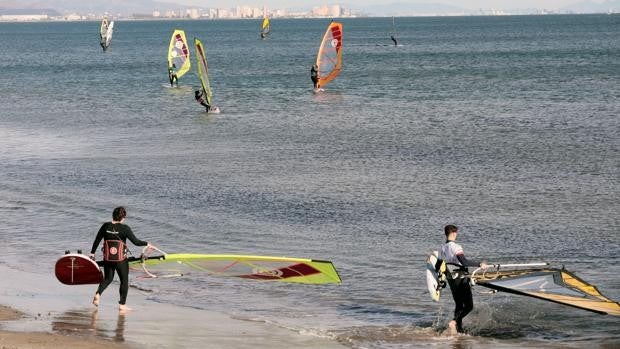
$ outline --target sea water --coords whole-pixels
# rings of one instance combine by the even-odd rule
[[[457,224],[466,256],[491,262],[551,262],[573,271],[612,298],[620,299],[618,226],[620,207],[620,99],[620,17],[616,15],[397,18],[393,29],[391,18],[344,19],[343,70],[319,95],[311,92],[310,69],[329,19],[273,19],[270,38],[259,40],[260,20],[198,21],[117,21],[111,47],[105,54],[98,45],[98,22],[0,23],[0,160],[1,264],[52,278],[54,260],[67,249],[88,251],[100,224],[110,219],[113,207],[123,205],[129,210],[126,222],[138,236],[169,252],[257,254],[333,260],[343,281],[341,285],[305,285],[244,281],[206,276],[135,282],[152,301],[226,313],[235,318],[265,322],[307,334],[331,338],[355,348],[412,348],[446,344],[440,334],[451,317],[453,303],[447,290],[440,303],[431,302],[424,281],[425,254],[444,243],[443,225]],[[620,345],[620,320],[547,302],[503,294],[489,295],[474,287],[475,311],[464,320],[468,336],[456,346],[536,346],[611,347]],[[174,89],[168,84],[166,52],[173,29],[184,29],[190,42],[197,36],[206,47],[214,102],[223,113],[210,116],[192,97],[199,84],[194,65]],[[389,36],[395,30],[399,45],[393,46]]]

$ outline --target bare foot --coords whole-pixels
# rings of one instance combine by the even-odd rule
[[[457,324],[455,320],[451,320],[448,325],[449,332],[451,335],[455,335],[458,334],[457,328]]]
[[[92,304],[97,307],[99,306],[100,300],[100,296],[99,294],[95,294],[95,295],[93,299]]]
[[[119,304],[119,313],[124,313],[132,310],[131,308],[123,304]]]

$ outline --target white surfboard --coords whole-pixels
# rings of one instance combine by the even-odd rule
[[[426,281],[429,292],[432,299],[437,302],[440,300],[441,291],[445,286],[445,277],[446,265],[444,261],[442,261],[437,269],[438,257],[438,251],[432,251],[429,255],[426,261]]]

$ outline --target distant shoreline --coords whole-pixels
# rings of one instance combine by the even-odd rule
[[[612,13],[600,12],[598,13],[555,13],[533,14],[506,14],[502,15],[466,14],[442,15],[419,15],[397,16],[358,16],[336,17],[339,19],[357,19],[380,18],[433,18],[448,17],[452,18],[457,17],[515,17],[538,16],[579,16],[583,15],[587,16],[598,15],[617,15],[620,13]],[[127,22],[136,21],[199,21],[255,21],[262,20],[262,18],[165,18],[161,17],[155,18],[116,17],[110,16],[114,21],[123,21]],[[42,19],[20,20],[12,20],[2,19],[0,14],[0,23],[40,23],[61,22],[65,23],[82,22],[97,22],[101,20],[101,17],[82,19],[74,19],[54,18]],[[276,20],[317,19],[336,19],[333,17],[275,17]]]

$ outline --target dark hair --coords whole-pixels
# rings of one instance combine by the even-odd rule
[[[458,227],[454,225],[446,225],[444,229],[444,232],[446,236],[447,236],[452,233],[458,231]]]
[[[126,217],[126,212],[125,208],[121,206],[122,207],[116,207],[113,212],[112,216],[114,221],[120,221]]]

